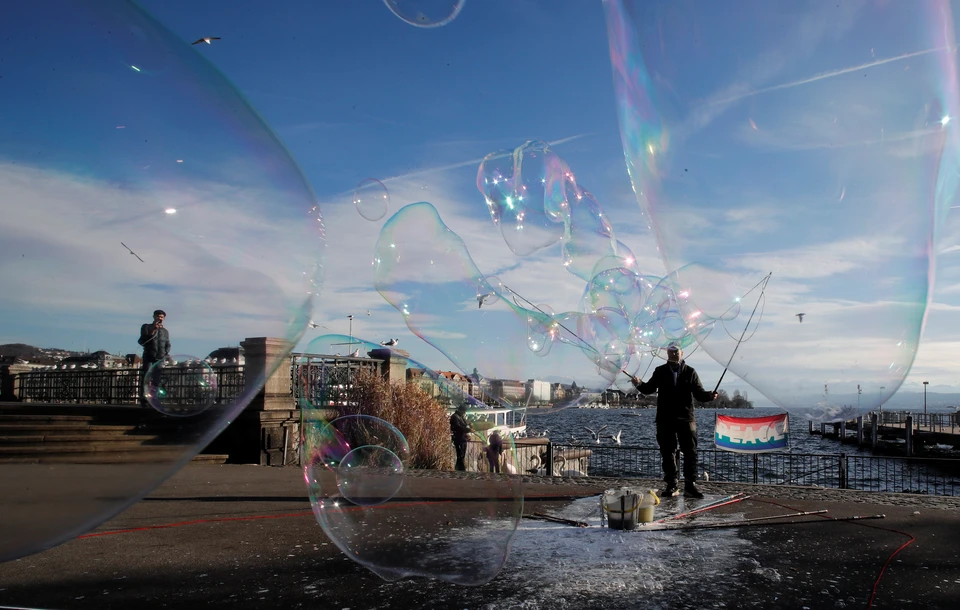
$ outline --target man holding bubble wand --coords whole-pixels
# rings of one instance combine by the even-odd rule
[[[749,327],[762,297],[765,286],[772,274],[768,274],[759,284],[761,292],[756,305],[746,325],[714,390],[708,391],[704,389],[696,371],[682,359],[683,351],[679,343],[671,343],[667,348],[667,363],[657,367],[647,382],[627,373],[637,390],[643,394],[657,393],[656,436],[661,454],[665,486],[661,493],[661,497],[679,496],[677,457],[677,449],[683,454],[684,486],[684,496],[692,498],[704,498],[695,483],[698,474],[697,431],[694,410],[694,401],[709,402],[717,399],[719,385]]]

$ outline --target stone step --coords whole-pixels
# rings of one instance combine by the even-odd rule
[[[61,453],[68,453],[72,454],[126,451],[130,450],[148,452],[153,452],[166,450],[175,445],[167,444],[145,444],[144,440],[150,439],[120,439],[107,442],[46,442],[10,445],[0,445],[0,456],[29,455],[39,455]]]
[[[107,443],[123,441],[135,441],[141,444],[145,441],[156,440],[161,437],[154,434],[134,435],[125,433],[121,431],[115,433],[103,432],[80,434],[58,432],[50,433],[46,430],[36,430],[32,433],[25,433],[12,435],[4,434],[4,430],[0,430],[0,447],[7,446],[42,443]]]
[[[121,425],[91,424],[83,422],[69,423],[54,423],[37,425],[37,423],[9,423],[0,419],[0,436],[34,435],[39,434],[47,435],[54,434],[95,435],[102,433],[125,434],[132,433],[137,430],[139,426],[126,424]]]
[[[130,463],[156,464],[166,462],[174,463],[183,455],[182,451],[170,451],[168,446],[166,452],[122,452],[82,453],[65,453],[41,455],[17,456],[6,456],[0,455],[0,464],[107,464]],[[201,454],[194,457],[191,461],[212,464],[225,464],[229,456],[222,454]]]

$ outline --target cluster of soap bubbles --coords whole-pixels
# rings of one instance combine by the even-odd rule
[[[513,439],[503,427],[506,410],[487,406],[473,395],[492,390],[478,377],[444,375],[409,358],[405,352],[344,335],[330,334],[311,340],[305,352],[296,358],[292,373],[303,420],[301,458],[313,509],[327,536],[347,555],[389,581],[412,575],[433,577],[463,584],[479,584],[493,579],[506,559],[509,545],[521,518],[523,497],[519,478],[490,473],[484,451],[494,445],[493,432],[500,437],[502,472],[518,472],[520,457]],[[448,420],[451,411],[462,404],[474,431],[466,458],[469,470],[489,473],[479,478],[445,481],[445,494],[454,489],[471,510],[450,511],[429,477],[416,476],[419,468],[452,468],[453,459]],[[426,397],[436,402],[431,406],[425,404]]]
[[[318,287],[324,240],[323,220],[310,186],[283,145],[243,97],[201,54],[133,3],[119,0],[54,2],[13,2],[3,6],[3,107],[0,122],[0,257],[5,262],[0,300],[2,334],[35,336],[40,345],[66,347],[90,336],[135,350],[136,330],[156,307],[164,307],[175,353],[188,354],[217,340],[229,345],[250,333],[280,338],[288,351],[305,329]],[[280,349],[258,354],[257,366],[247,365],[243,373],[190,356],[175,356],[143,373],[136,366],[45,372],[29,393],[31,413],[57,415],[59,407],[41,405],[74,395],[78,386],[102,402],[132,405],[145,400],[149,406],[110,410],[150,442],[119,452],[65,456],[56,418],[33,421],[43,439],[42,457],[28,456],[0,467],[0,562],[51,547],[99,525],[151,491],[221,433],[255,396],[288,353]]]

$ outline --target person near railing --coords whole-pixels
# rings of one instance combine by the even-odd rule
[[[455,469],[459,471],[466,471],[465,460],[469,434],[473,432],[472,427],[466,418],[467,407],[465,403],[461,403],[450,417],[450,424],[452,439],[456,452],[456,462]]]
[[[144,388],[146,384],[148,375],[152,386],[159,385],[159,377],[162,367],[153,365],[161,362],[169,356],[171,345],[169,333],[163,324],[166,314],[162,309],[153,311],[153,323],[142,324],[138,344],[144,348],[139,383],[138,395],[142,406],[148,406]]]
[[[683,361],[681,346],[671,343],[667,349],[667,363],[656,368],[648,381],[644,382],[632,374],[631,381],[641,394],[657,393],[657,409],[655,419],[657,441],[660,449],[665,486],[660,495],[668,497],[679,495],[677,457],[678,444],[683,456],[685,496],[695,498],[704,498],[695,483],[698,471],[697,432],[694,410],[694,399],[701,402],[707,402],[717,399],[718,392],[704,390],[696,370]]]

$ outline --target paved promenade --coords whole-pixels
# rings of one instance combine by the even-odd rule
[[[597,494],[622,482],[609,479],[571,479],[524,477],[525,513],[541,512],[590,523],[586,528],[523,518],[500,576],[476,588],[420,578],[386,582],[348,558],[330,543],[310,510],[300,469],[250,466],[190,464],[159,489],[89,535],[32,556],[0,565],[0,606],[61,609],[229,607],[234,608],[497,608],[644,608],[957,608],[960,594],[960,498],[714,483],[703,484],[705,500],[668,499],[658,509],[657,518],[679,514],[740,491],[750,495],[748,499],[670,522],[711,527],[678,531],[617,531],[599,527]],[[477,477],[460,473],[423,473],[416,479],[420,495],[451,499],[468,496]],[[746,519],[827,509],[819,515],[755,522],[736,528],[718,527]],[[476,509],[475,503],[451,501],[444,515],[451,520]],[[884,519],[827,520],[881,514]],[[658,482],[629,480],[630,485],[655,487]]]

